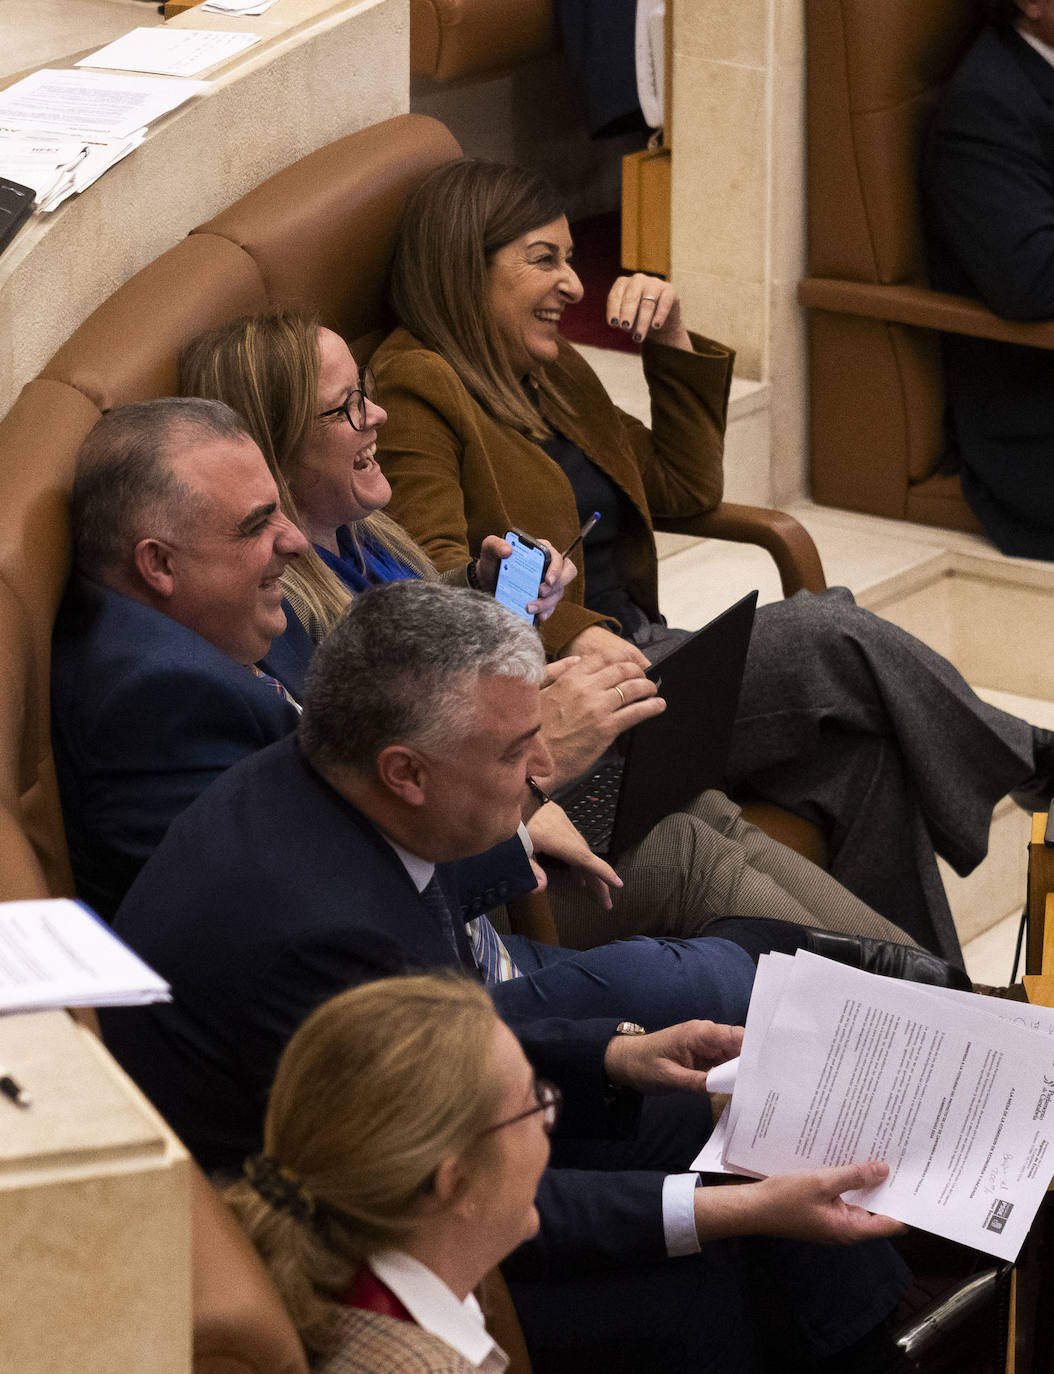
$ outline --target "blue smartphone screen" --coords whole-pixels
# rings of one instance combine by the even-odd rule
[[[526,611],[526,604],[536,599],[545,568],[545,551],[540,547],[527,544],[511,530],[504,537],[513,547],[513,553],[500,564],[494,598],[508,608],[533,624],[536,616]]]

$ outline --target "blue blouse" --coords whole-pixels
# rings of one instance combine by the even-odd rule
[[[352,592],[361,592],[376,584],[419,577],[418,573],[400,560],[396,555],[369,540],[368,535],[356,546],[348,526],[342,526],[336,531],[339,555],[317,545],[316,550],[322,559],[341,579]]]

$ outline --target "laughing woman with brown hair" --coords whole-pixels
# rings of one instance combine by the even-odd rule
[[[584,569],[542,632],[550,653],[655,660],[685,633],[667,628],[660,614],[653,518],[706,512],[721,500],[723,438],[732,368],[731,351],[685,329],[676,289],[668,282],[641,274],[617,279],[604,306],[608,325],[639,340],[652,409],[650,429],[616,407],[585,360],[559,336],[561,316],[584,294],[573,264],[573,243],[559,194],[535,172],[465,159],[438,168],[411,194],[404,209],[391,277],[391,301],[400,324],[371,360],[381,399],[392,415],[377,449],[393,488],[392,513],[442,569],[458,566],[485,531],[519,526],[564,548],[593,509],[604,515],[584,546]],[[857,607],[845,588],[762,606],[755,623],[727,777],[730,787],[768,799],[820,824],[828,834],[832,872],[847,888],[920,941],[955,961],[962,957],[934,851],[965,875],[985,856],[993,804],[1010,790],[1029,789],[1022,802],[1048,801],[1054,788],[1054,737],[979,700],[950,663],[899,628]]]

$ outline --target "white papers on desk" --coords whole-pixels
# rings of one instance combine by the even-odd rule
[[[201,7],[203,11],[224,14],[230,16],[254,16],[263,14],[272,7],[276,0],[207,0]]]
[[[1054,1011],[873,976],[800,951],[796,957],[764,956],[757,971],[731,1103],[694,1167],[760,1176],[883,1158],[890,1166],[889,1178],[876,1188],[845,1194],[850,1201],[1005,1259],[1016,1258],[1054,1171]]]
[[[208,82],[147,76],[121,75],[101,71],[40,69],[0,93],[0,127],[46,130],[53,134],[121,140],[208,88]]]
[[[101,68],[150,73],[179,77],[192,77],[230,59],[246,48],[260,41],[260,35],[206,30],[138,27],[78,62],[77,67]]]
[[[0,129],[0,175],[34,189],[36,209],[41,212],[51,212],[68,197],[85,189],[109,168],[143,142],[146,136],[146,130],[140,130],[127,139],[109,141],[66,139],[41,133]]]
[[[170,999],[170,987],[131,951],[96,916],[80,903],[64,899],[0,902],[0,1013],[21,1012],[68,1007],[99,1006],[134,1006]]]

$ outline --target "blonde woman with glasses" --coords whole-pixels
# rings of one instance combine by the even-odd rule
[[[263,1154],[251,1158],[227,1198],[270,1271],[315,1367],[325,1374],[380,1374],[395,1370],[424,1374],[498,1374],[505,1358],[487,1332],[473,1291],[489,1271],[539,1228],[534,1199],[561,1101],[555,1086],[537,1081],[513,1033],[499,1020],[483,987],[464,978],[432,976],[394,978],[362,986],[323,1003],[298,1030],[280,1059],[266,1117]]]

